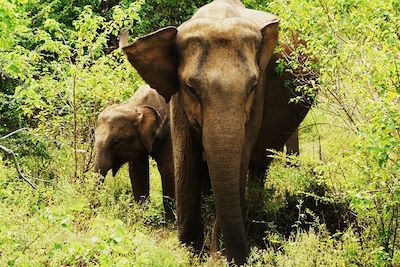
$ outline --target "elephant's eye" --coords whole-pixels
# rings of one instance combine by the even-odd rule
[[[198,93],[192,86],[186,85],[187,90],[189,91],[191,95],[192,95],[196,98],[199,99],[199,95]]]
[[[248,87],[247,94],[249,95],[257,88],[259,81],[258,82],[258,77],[257,75],[253,75],[247,82],[247,89]]]
[[[113,148],[114,147],[120,143],[120,139],[116,138],[114,139],[110,142],[110,146]]]
[[[247,93],[249,97],[251,93],[254,92],[257,87],[257,84],[251,87],[250,88]]]

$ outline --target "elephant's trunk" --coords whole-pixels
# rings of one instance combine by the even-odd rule
[[[100,175],[104,177],[106,176],[108,171],[111,169],[111,165],[109,160],[107,160],[105,156],[100,153],[101,154],[96,154],[95,159],[95,161],[94,172],[99,173],[100,173]]]
[[[246,260],[248,254],[248,250],[243,221],[240,191],[240,178],[241,162],[245,133],[245,116],[240,115],[233,117],[232,114],[219,114],[219,116],[213,116],[213,111],[208,117],[205,113],[203,124],[203,145],[208,165],[216,205],[218,220],[218,224],[222,231],[227,251],[227,256],[229,260],[234,259],[236,264],[243,264]]]

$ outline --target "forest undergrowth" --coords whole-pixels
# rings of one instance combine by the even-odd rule
[[[103,184],[93,170],[93,135],[97,114],[109,104],[124,102],[143,82],[118,49],[118,34],[123,27],[130,27],[133,39],[167,25],[179,25],[207,1],[144,0],[130,1],[77,0],[73,2],[65,0],[0,0],[0,266],[226,266],[223,257],[209,257],[211,228],[215,214],[212,198],[204,198],[203,207],[206,241],[202,254],[196,255],[178,242],[175,223],[164,222],[160,177],[153,162],[151,169],[151,198],[142,204],[134,203],[126,165],[115,177],[108,176]],[[300,127],[300,156],[287,156],[283,153],[276,153],[263,190],[264,209],[248,216],[246,222],[251,250],[248,266],[400,266],[400,2],[396,0],[314,0],[244,0],[245,6],[277,14],[280,18],[280,43],[288,43],[293,33],[306,43],[280,64],[277,71],[298,69],[315,74],[312,80],[297,79],[298,90],[308,95],[317,94],[313,107]],[[299,61],[299,54],[306,54],[317,60]],[[15,154],[19,167],[17,171],[14,159],[10,151]]]

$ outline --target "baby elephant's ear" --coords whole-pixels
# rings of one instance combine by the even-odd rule
[[[138,111],[141,113],[139,125],[139,132],[140,138],[143,144],[148,152],[152,152],[154,140],[162,124],[162,119],[160,115],[157,110],[150,106],[143,106],[138,108]]]
[[[177,32],[177,27],[167,27],[140,38],[137,41],[130,45],[128,43],[128,30],[123,30],[121,34],[119,46],[123,49],[129,61],[145,81],[160,94],[165,98],[166,102],[168,102],[173,94],[175,94],[179,87],[177,68],[178,64],[175,46],[175,40]]]

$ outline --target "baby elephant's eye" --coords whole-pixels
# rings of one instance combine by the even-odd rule
[[[116,138],[114,139],[110,142],[111,147],[115,147],[116,145],[120,143],[120,139]]]

